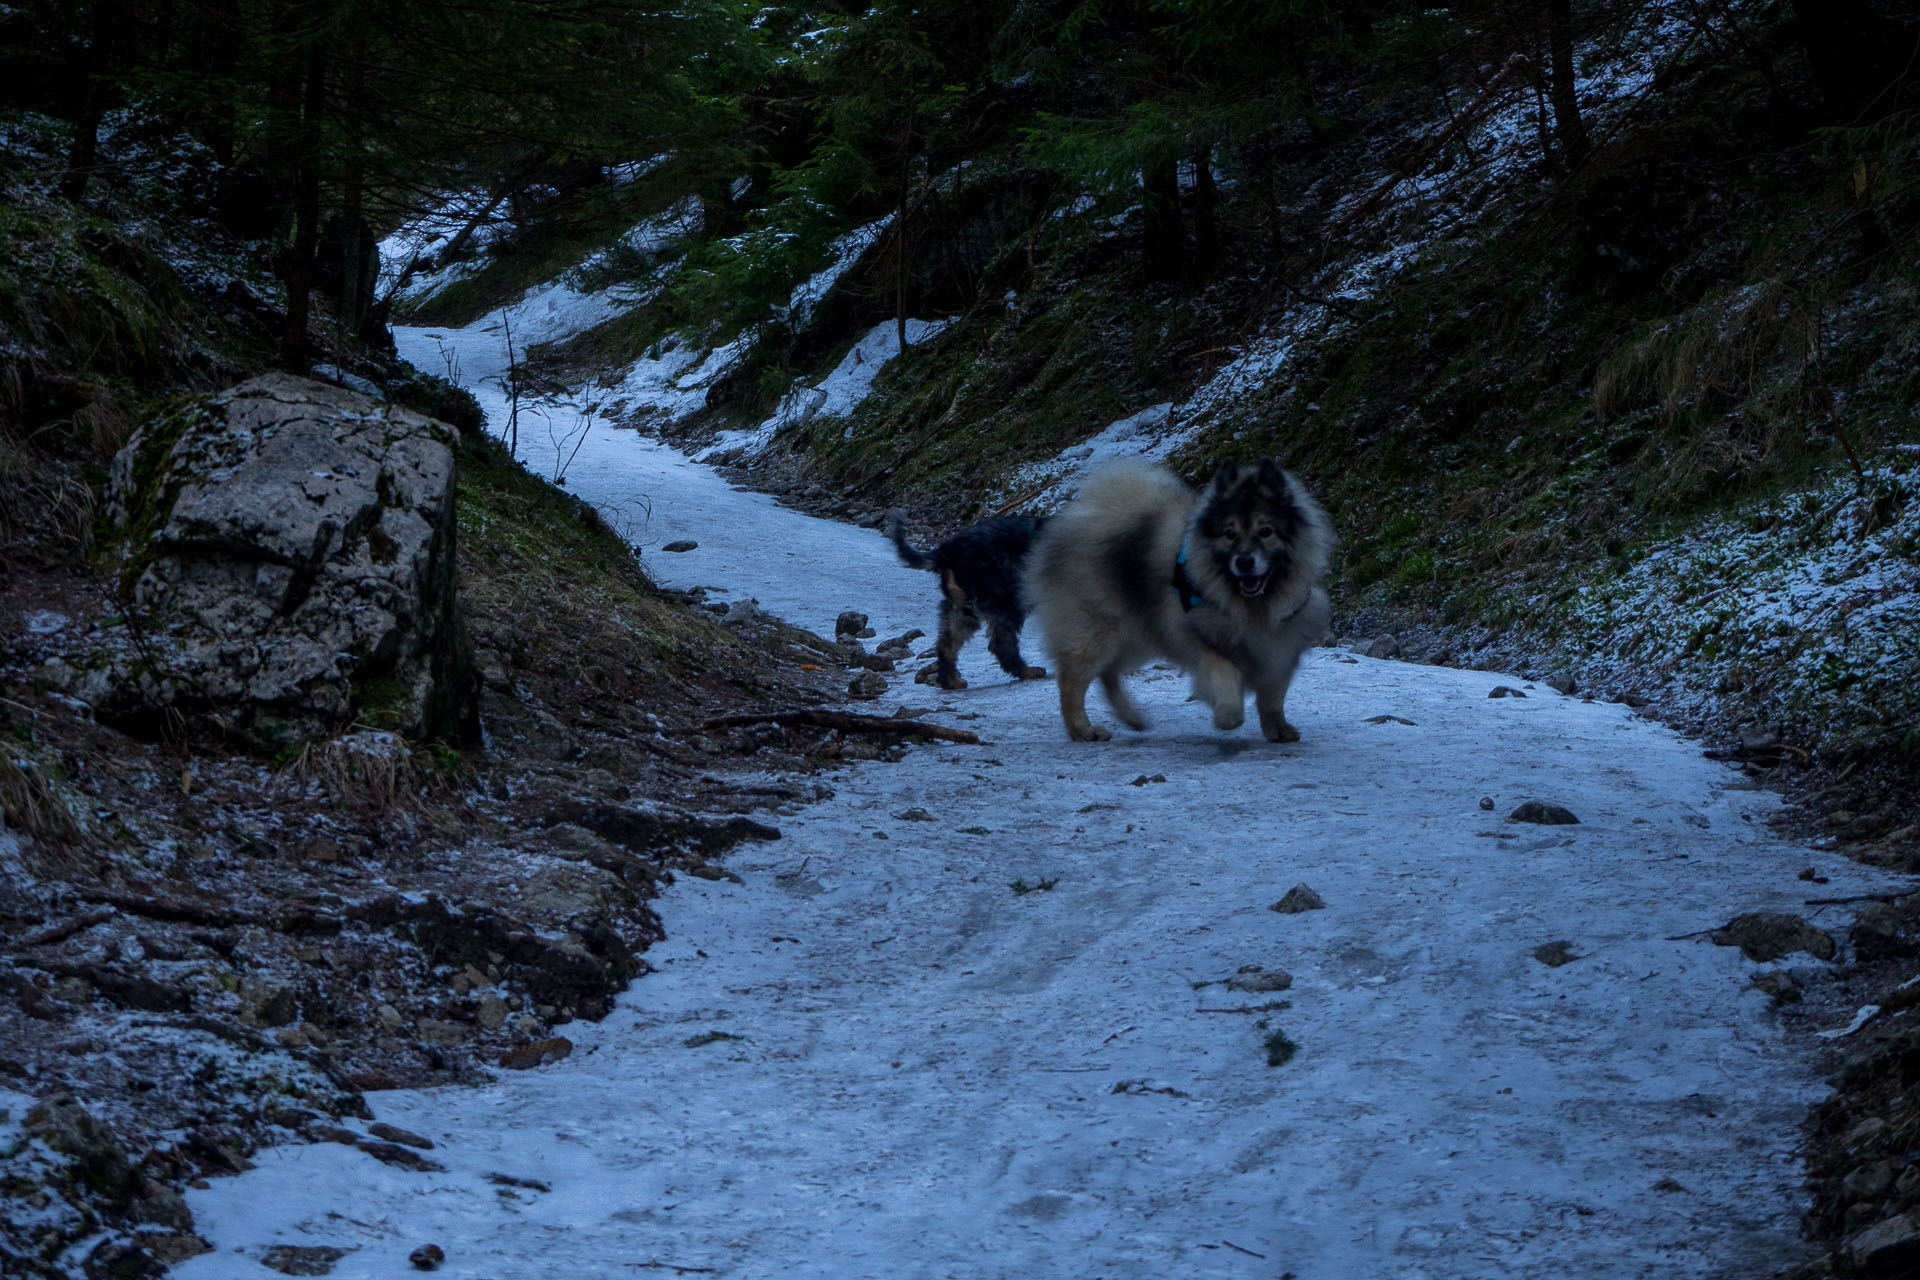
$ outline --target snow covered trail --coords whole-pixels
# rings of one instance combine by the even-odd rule
[[[260,1151],[255,1170],[189,1197],[214,1252],[179,1268],[189,1280],[257,1276],[272,1244],[340,1247],[338,1278],[404,1275],[410,1250],[437,1243],[449,1277],[990,1277],[1693,1277],[1768,1274],[1800,1252],[1797,1125],[1820,1088],[1749,979],[1757,966],[1695,934],[1749,910],[1806,911],[1802,867],[1833,877],[1826,897],[1882,887],[1876,872],[1772,838],[1761,820],[1773,801],[1669,731],[1614,707],[1531,689],[1525,699],[1486,697],[1502,677],[1312,652],[1288,707],[1304,741],[1276,748],[1252,729],[1216,734],[1172,671],[1148,670],[1132,682],[1152,729],[1102,745],[1066,742],[1050,683],[1009,684],[975,643],[962,658],[972,689],[947,695],[901,679],[891,699],[980,732],[984,746],[936,745],[834,775],[835,797],[781,822],[785,838],[729,856],[743,885],[683,878],[658,903],[669,937],[647,955],[656,966],[601,1024],[571,1023],[572,1057],[477,1089],[374,1094],[379,1119],[432,1137],[443,1173],[400,1171],[336,1144]],[[900,567],[880,535],[794,514],[630,433],[602,430],[569,471],[571,488],[597,503],[650,502],[647,543],[690,537],[698,551],[648,558],[666,582],[722,586],[812,628],[859,607],[883,634],[932,623],[934,581]],[[1503,816],[1532,797],[1568,806],[1579,826],[1510,825]],[[1222,984],[1249,965],[1293,975],[1290,989],[1247,992]],[[1267,909],[1299,882],[1323,895],[1326,908],[1287,916]],[[1551,968],[1534,949],[1564,940],[1577,960]],[[1273,1032],[1298,1045],[1290,1062],[1268,1065]]]

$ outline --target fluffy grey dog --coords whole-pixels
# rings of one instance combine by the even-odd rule
[[[1300,657],[1326,630],[1330,616],[1328,597],[1318,585],[1334,540],[1326,515],[1298,481],[1269,458],[1253,466],[1225,465],[1202,494],[1162,468],[1141,463],[1116,464],[1094,475],[1077,498],[1051,519],[1031,551],[1022,587],[1027,608],[1041,623],[1056,672],[1062,715],[1071,739],[1104,741],[1112,735],[1088,721],[1084,695],[1097,677],[1116,716],[1131,729],[1144,729],[1145,721],[1120,684],[1120,675],[1154,658],[1168,658],[1192,676],[1194,696],[1212,708],[1215,727],[1229,731],[1243,724],[1246,687],[1252,686],[1263,733],[1271,742],[1297,742],[1299,734],[1284,716],[1285,699]]]

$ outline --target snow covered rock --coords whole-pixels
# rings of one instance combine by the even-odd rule
[[[455,433],[443,424],[354,391],[272,372],[185,407],[144,427],[114,461],[110,512],[129,533],[126,571],[132,654],[109,665],[88,692],[101,716],[135,728],[177,714],[202,717],[266,743],[294,741],[358,719],[418,736],[465,736],[474,718],[474,687],[455,597]]]

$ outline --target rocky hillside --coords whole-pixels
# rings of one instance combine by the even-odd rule
[[[57,193],[57,127],[32,117],[6,124],[9,252],[0,264],[0,980],[0,1270],[9,1276],[146,1275],[203,1249],[177,1191],[185,1182],[242,1168],[262,1144],[347,1140],[404,1169],[432,1161],[417,1135],[342,1130],[372,1088],[479,1079],[483,1069],[532,1067],[569,1052],[566,1023],[603,1015],[661,933],[649,900],[676,875],[727,876],[713,860],[740,841],[777,840],[782,816],[829,792],[817,773],[845,755],[886,755],[888,740],[766,725],[706,730],[710,716],[759,707],[809,707],[878,660],[852,640],[833,644],[746,609],[728,614],[653,585],[631,549],[593,510],[519,466],[481,433],[474,402],[347,340],[306,376],[267,370],[275,291],[248,273],[248,246],[174,213],[125,134],[106,141],[120,175],[78,206]]]

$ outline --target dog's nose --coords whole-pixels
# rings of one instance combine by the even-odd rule
[[[1235,558],[1233,562],[1235,573],[1242,575],[1250,575],[1254,573],[1256,563],[1254,557],[1250,555],[1240,555]]]

